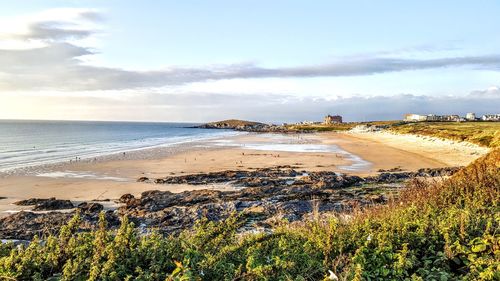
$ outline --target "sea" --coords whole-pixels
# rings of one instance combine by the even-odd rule
[[[111,122],[91,121],[54,121],[12,120],[0,120],[0,172],[5,172],[27,167],[71,161],[78,159],[89,159],[102,156],[130,151],[163,146],[173,146],[184,143],[208,140],[235,135],[239,133],[229,130],[191,128],[198,124],[190,123]]]

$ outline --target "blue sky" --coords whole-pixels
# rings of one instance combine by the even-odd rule
[[[441,113],[474,111],[485,113],[500,108],[500,30],[500,1],[184,1],[3,1],[0,15],[4,28],[0,30],[0,61],[5,65],[21,61],[19,68],[5,67],[0,71],[0,118],[141,120],[168,121],[205,121],[221,118],[247,118],[265,121],[298,121],[302,119],[320,119],[322,114],[339,112],[354,120],[374,118],[394,119],[409,110],[422,113],[443,108]],[[283,106],[297,113],[284,111],[264,112]],[[385,97],[384,111],[373,106]],[[26,46],[8,45],[13,41]],[[71,34],[74,29],[87,32]],[[352,112],[354,103],[359,112]],[[86,11],[92,11],[92,16],[87,17]],[[123,111],[136,113],[127,115]]]

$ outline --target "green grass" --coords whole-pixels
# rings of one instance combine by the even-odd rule
[[[436,137],[454,140],[471,142],[482,146],[494,148],[500,146],[500,122],[464,122],[460,123],[454,122],[420,122],[416,123],[398,124],[390,127],[390,130],[398,133],[413,134]]]
[[[244,222],[236,215],[222,222],[199,221],[193,229],[184,231],[180,236],[163,237],[155,233],[142,236],[125,217],[118,231],[108,231],[103,219],[95,232],[78,232],[79,218],[76,217],[55,236],[45,237],[42,244],[37,238],[27,247],[17,248],[11,245],[0,245],[0,279],[13,280],[44,280],[51,277],[55,280],[323,280],[332,270],[342,280],[500,280],[500,149],[496,149],[444,181],[433,183],[415,180],[402,193],[399,200],[383,206],[356,210],[347,217],[335,216],[292,224],[284,222],[271,233],[240,234],[236,231]]]
[[[315,131],[319,132],[332,131],[346,131],[352,129],[355,125],[352,123],[343,123],[339,124],[334,124],[328,125],[322,124],[300,125],[288,125],[285,127],[289,130],[306,131]]]
[[[386,126],[390,126],[398,123],[402,121],[372,121],[370,122],[354,122],[335,124],[317,124],[291,125],[287,125],[286,128],[290,130],[315,131],[319,132],[332,131],[346,131],[351,129],[359,125],[369,125]]]

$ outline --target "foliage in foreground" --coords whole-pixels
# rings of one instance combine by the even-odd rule
[[[243,222],[236,216],[218,223],[201,221],[192,229],[176,237],[163,237],[155,233],[141,235],[125,217],[118,232],[109,232],[103,219],[94,232],[76,233],[79,217],[74,218],[62,228],[59,235],[33,240],[28,246],[17,248],[10,244],[0,246],[0,277],[14,280],[43,280],[51,277],[64,280],[320,280],[326,277],[330,269],[342,280],[500,280],[500,150],[497,149],[441,184],[433,184],[417,181],[401,196],[402,201],[393,202],[388,205],[357,212],[341,219],[335,218],[305,222],[299,225],[285,223],[273,232],[241,235],[236,232]]]

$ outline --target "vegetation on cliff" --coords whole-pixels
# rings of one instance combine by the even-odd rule
[[[226,120],[207,123],[203,124],[197,127],[204,128],[211,128],[226,129],[247,128],[251,128],[255,126],[266,126],[266,124],[257,122],[243,120],[233,119],[230,119]]]
[[[432,183],[414,180],[398,201],[346,214],[292,224],[285,222],[271,233],[241,234],[237,231],[244,222],[237,216],[218,222],[199,221],[193,229],[187,230],[178,236],[163,237],[156,233],[142,233],[124,218],[118,231],[107,231],[104,218],[95,231],[78,233],[79,216],[74,217],[57,235],[35,239],[27,246],[16,247],[11,244],[0,245],[0,276],[8,280],[43,280],[49,278],[65,280],[320,280],[330,275],[329,269],[341,280],[500,280],[500,149],[496,149],[441,183]]]

